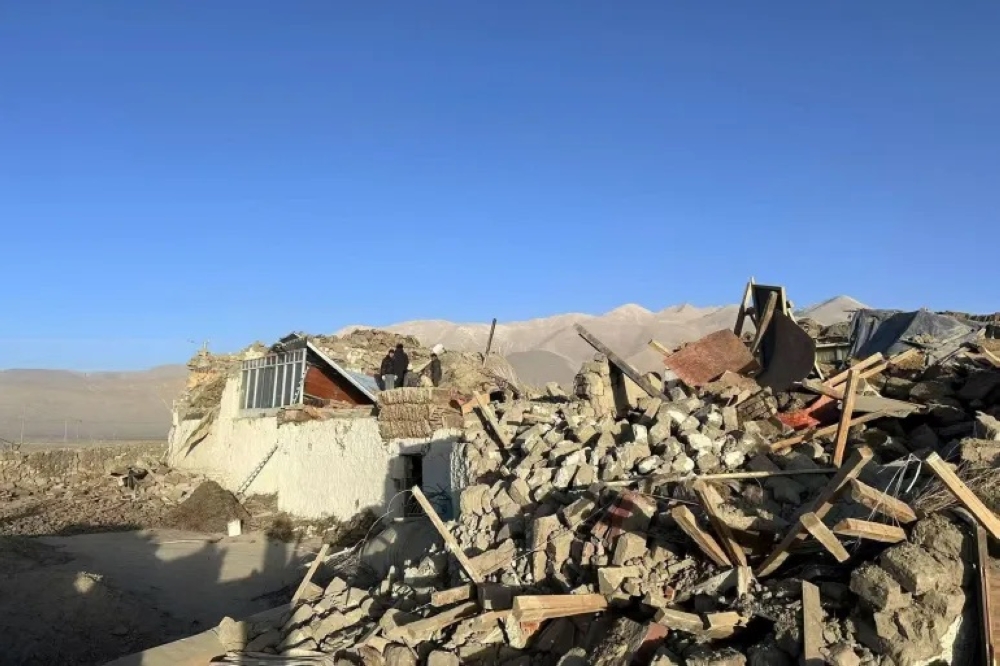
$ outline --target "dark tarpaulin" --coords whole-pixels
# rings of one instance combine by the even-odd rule
[[[915,346],[909,342],[919,343],[918,347],[924,349],[935,360],[940,360],[957,349],[965,342],[974,339],[979,328],[950,316],[926,311],[905,312],[894,310],[879,310],[863,309],[855,312],[851,322],[851,342],[850,357],[862,359],[879,352],[887,357],[900,353]]]

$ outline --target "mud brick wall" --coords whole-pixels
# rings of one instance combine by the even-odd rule
[[[135,443],[86,448],[65,449],[25,452],[0,451],[0,488],[37,487],[55,483],[66,483],[104,476],[113,470],[130,466],[150,468],[164,459],[166,452],[166,443]]]

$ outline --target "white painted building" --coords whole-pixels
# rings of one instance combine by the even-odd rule
[[[176,468],[201,472],[237,494],[277,494],[279,509],[307,519],[331,515],[344,520],[369,507],[380,515],[391,509],[397,516],[403,513],[403,496],[392,501],[400,491],[415,483],[424,487],[445,488],[453,497],[453,506],[457,506],[458,475],[452,449],[459,432],[441,429],[424,439],[383,441],[378,425],[378,389],[373,379],[346,370],[305,339],[290,335],[263,357],[245,360],[239,373],[228,378],[218,408],[200,419],[182,420],[176,411],[170,437],[169,463]]]

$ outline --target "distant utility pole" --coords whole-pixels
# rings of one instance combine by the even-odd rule
[[[483,360],[483,364],[485,365],[487,356],[488,357],[491,350],[494,336],[497,319],[493,317],[491,326],[487,344],[486,349]]]

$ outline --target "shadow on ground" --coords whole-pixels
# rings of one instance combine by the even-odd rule
[[[286,601],[303,574],[300,565],[308,555],[298,545],[269,540],[261,533],[232,538],[167,530],[132,531],[86,534],[87,526],[69,526],[58,535],[38,538],[0,537],[0,662],[6,666],[41,665],[92,666],[210,628],[225,616],[244,617]]]

